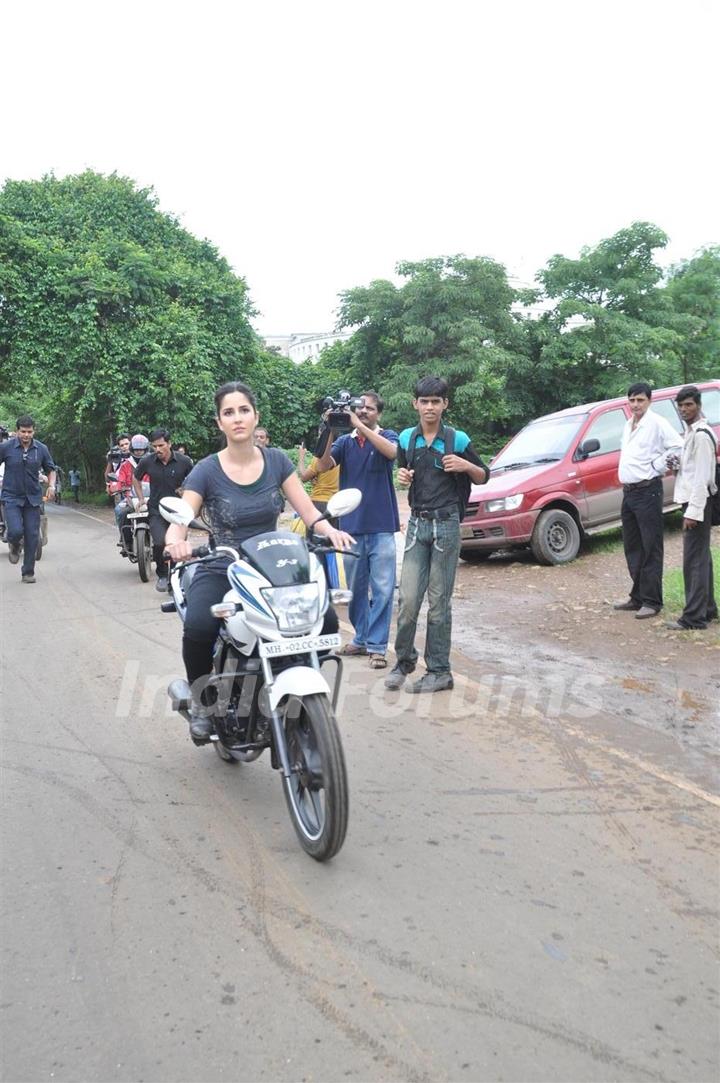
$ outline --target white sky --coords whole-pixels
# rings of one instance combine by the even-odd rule
[[[211,240],[248,283],[262,334],[331,329],[339,290],[392,276],[397,261],[450,254],[487,255],[504,262],[509,273],[528,281],[555,251],[570,256],[638,219],[654,221],[672,238],[664,263],[688,257],[701,246],[720,241],[718,146],[718,4],[707,0],[434,0],[237,0],[233,3],[137,0],[25,0],[3,5],[0,83],[3,105],[0,178],[30,179],[52,170],[59,176],[88,169],[124,174],[157,191],[162,209],[177,215],[189,231]]]

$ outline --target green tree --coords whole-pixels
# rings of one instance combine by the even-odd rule
[[[523,349],[523,333],[511,310],[516,294],[508,283],[504,267],[492,260],[459,255],[414,262],[401,262],[396,268],[398,275],[406,280],[401,286],[382,280],[341,293],[339,326],[358,328],[347,345],[349,361],[348,370],[360,386],[373,385],[383,392],[387,403],[386,420],[397,425],[409,423],[415,418],[410,403],[413,384],[421,375],[434,374],[447,379],[452,397],[454,422],[475,434],[487,432],[491,421],[507,416],[508,406],[504,396],[504,373],[518,351]]]
[[[203,454],[211,437],[212,392],[222,380],[241,377],[260,382],[261,367],[257,339],[250,326],[251,309],[244,280],[236,276],[213,246],[190,235],[172,216],[160,212],[153,192],[137,188],[130,179],[87,172],[60,180],[50,175],[36,182],[7,182],[0,193],[0,393],[35,410],[58,460],[67,463],[81,455],[87,472],[97,478],[109,440],[120,430],[144,431],[163,423]]]
[[[720,246],[709,246],[694,257],[672,268],[666,290],[671,312],[670,320],[682,339],[680,351],[680,367],[676,377],[677,382],[688,383],[717,376],[720,363]]]
[[[562,382],[565,389],[561,405],[601,398],[622,392],[632,378],[645,378],[652,384],[660,385],[672,380],[682,346],[682,338],[669,319],[661,271],[654,254],[666,246],[668,237],[657,227],[647,222],[637,222],[592,248],[584,248],[578,260],[555,255],[537,276],[547,298],[556,302],[549,323],[553,331],[541,352],[541,360]]]

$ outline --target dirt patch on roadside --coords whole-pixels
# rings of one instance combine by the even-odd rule
[[[612,611],[612,603],[627,598],[629,583],[622,550],[607,552],[586,552],[568,566],[544,567],[535,563],[529,553],[496,556],[476,566],[460,562],[454,606],[453,642],[467,657],[493,665],[530,683],[547,682],[548,676],[567,683],[572,698],[639,725],[673,736],[687,750],[711,756],[717,752],[720,693],[720,624],[715,623],[705,632],[672,632],[664,627],[663,620],[678,615],[666,612],[651,620],[637,621],[632,613]],[[682,562],[682,538],[679,531],[668,531],[665,541],[665,568],[680,567]]]

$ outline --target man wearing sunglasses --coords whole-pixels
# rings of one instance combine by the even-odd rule
[[[34,438],[34,419],[27,414],[17,419],[15,436],[0,445],[0,463],[4,463],[5,468],[0,499],[6,524],[10,563],[15,564],[19,562],[22,546],[23,558],[21,573],[23,583],[35,583],[35,563],[40,531],[40,522],[43,494],[39,475],[42,469],[48,476],[47,498],[51,500],[55,497],[56,468],[48,447]]]

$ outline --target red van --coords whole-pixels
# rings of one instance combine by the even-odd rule
[[[630,415],[626,397],[569,408],[537,419],[523,428],[491,461],[491,477],[485,486],[473,486],[461,528],[461,556],[468,561],[484,560],[497,550],[510,550],[529,546],[537,560],[544,564],[562,564],[576,558],[582,538],[620,525],[622,490],[617,474],[623,426]],[[702,410],[720,441],[720,379],[696,384],[702,394]],[[653,391],[651,409],[668,420],[681,433],[683,428],[674,400],[680,386]],[[670,473],[664,478],[665,512],[678,508],[672,501],[674,478]]]

